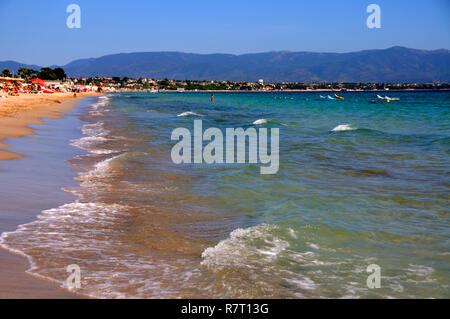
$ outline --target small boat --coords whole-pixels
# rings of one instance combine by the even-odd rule
[[[320,96],[321,99],[326,99],[326,97],[321,95]]]
[[[334,94],[334,96],[335,98],[344,100],[344,98],[340,96],[339,96],[336,94]]]
[[[336,99],[332,97],[329,95],[328,94],[327,99],[332,100],[336,100]]]
[[[379,95],[377,95],[377,99],[381,100],[385,100],[385,98]]]

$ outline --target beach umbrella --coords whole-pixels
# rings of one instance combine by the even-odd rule
[[[34,78],[30,80],[32,82],[38,84],[42,86],[45,86],[46,85],[45,81],[38,78]]]

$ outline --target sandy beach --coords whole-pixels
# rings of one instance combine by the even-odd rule
[[[31,124],[43,124],[42,118],[56,118],[61,117],[62,112],[75,106],[76,101],[84,96],[94,95],[98,93],[86,93],[78,94],[76,99],[72,93],[57,93],[53,94],[48,94],[12,96],[0,99],[0,160],[8,160],[22,157],[22,155],[3,149],[10,147],[2,141],[8,138],[19,138],[23,136],[33,134],[33,130],[27,126]]]
[[[49,94],[12,96],[0,99],[0,160],[10,160],[23,157],[24,156],[5,149],[10,147],[3,140],[13,138],[20,138],[24,136],[33,134],[33,130],[28,126],[31,124],[45,124],[45,118],[59,118],[63,116],[63,112],[69,110],[75,106],[78,100],[90,95],[96,95],[96,93],[90,93],[78,94],[76,99],[71,93],[59,93],[50,95]],[[29,267],[28,261],[22,256],[13,254],[0,248],[0,298],[81,298],[76,295],[61,289],[58,285],[44,280],[38,279],[24,273]],[[9,225],[9,228],[13,229],[18,225]]]

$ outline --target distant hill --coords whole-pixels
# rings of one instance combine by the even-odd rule
[[[0,72],[5,68],[13,72],[17,73],[18,68],[23,67],[38,70],[40,70],[41,67],[36,65],[29,65],[12,61],[4,61],[0,62]]]
[[[420,83],[437,81],[450,83],[450,51],[444,49],[431,51],[411,49],[402,47],[393,47],[388,49],[378,50],[369,50],[347,53],[328,53],[296,52],[284,51],[238,55],[226,54],[198,54],[175,52],[123,53],[94,58],[76,60],[62,67],[69,76],[116,76],[166,78],[174,79],[252,81],[263,79],[267,82],[307,82],[316,81],[339,82],[416,82]]]

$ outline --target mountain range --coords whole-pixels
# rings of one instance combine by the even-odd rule
[[[130,77],[165,78],[183,80],[208,80],[255,81],[262,79],[267,82],[389,82],[413,83],[450,82],[450,51],[446,49],[432,50],[419,50],[396,46],[391,48],[378,50],[368,50],[346,53],[323,53],[280,51],[239,55],[229,54],[200,54],[177,52],[157,52],[125,53],[108,55],[97,58],[79,59],[62,66],[68,75],[72,77],[111,76]],[[7,68],[15,72],[20,67],[41,68],[35,65],[27,65],[12,61],[0,62],[0,70]]]

